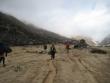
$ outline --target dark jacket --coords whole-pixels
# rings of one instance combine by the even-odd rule
[[[50,50],[50,54],[53,55],[56,53],[56,48],[55,47],[51,47]]]
[[[2,43],[0,43],[0,55],[3,55],[5,52],[6,54],[12,52],[12,50],[9,46]]]

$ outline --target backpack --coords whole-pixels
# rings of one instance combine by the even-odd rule
[[[51,54],[52,54],[56,53],[56,49],[52,47],[51,46],[50,53]]]
[[[69,49],[69,44],[67,44],[66,47],[66,49]]]
[[[13,52],[12,51],[12,49],[8,46],[2,43],[0,43],[0,54],[2,54],[6,52],[7,53]]]

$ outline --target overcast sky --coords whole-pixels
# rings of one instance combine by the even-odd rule
[[[2,11],[6,13],[8,13],[15,16],[20,19],[27,22],[32,23],[37,26],[39,26],[43,28],[60,34],[68,37],[72,37],[74,36],[81,35],[88,36],[92,38],[96,41],[99,41],[103,39],[106,35],[110,34],[110,0],[0,0],[0,11]]]

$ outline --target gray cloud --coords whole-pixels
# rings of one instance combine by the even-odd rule
[[[71,37],[73,36],[80,35],[89,36],[93,38],[94,40],[99,41],[103,39],[106,35],[110,34],[110,30],[109,26],[110,22],[110,1],[108,0],[70,0],[9,0],[0,0],[0,11],[2,11],[13,15],[19,18],[20,19],[33,23],[34,25],[42,27],[48,30],[50,30],[65,36]]]

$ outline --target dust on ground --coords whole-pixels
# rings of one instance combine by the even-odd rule
[[[13,51],[14,52],[10,53],[6,60],[6,67],[2,67],[1,63],[0,66],[0,83],[110,83],[110,52],[109,48],[107,49],[108,53],[109,54],[103,55],[105,54],[91,54],[88,49],[82,49],[84,50],[76,49],[71,49],[69,54],[67,54],[64,46],[62,45],[57,45],[56,48],[57,48],[57,52],[55,60],[50,60],[50,55],[47,54],[49,53],[44,53],[40,54],[39,51],[41,51],[43,48],[40,46],[29,46],[19,47],[21,46],[16,47],[12,47]]]

